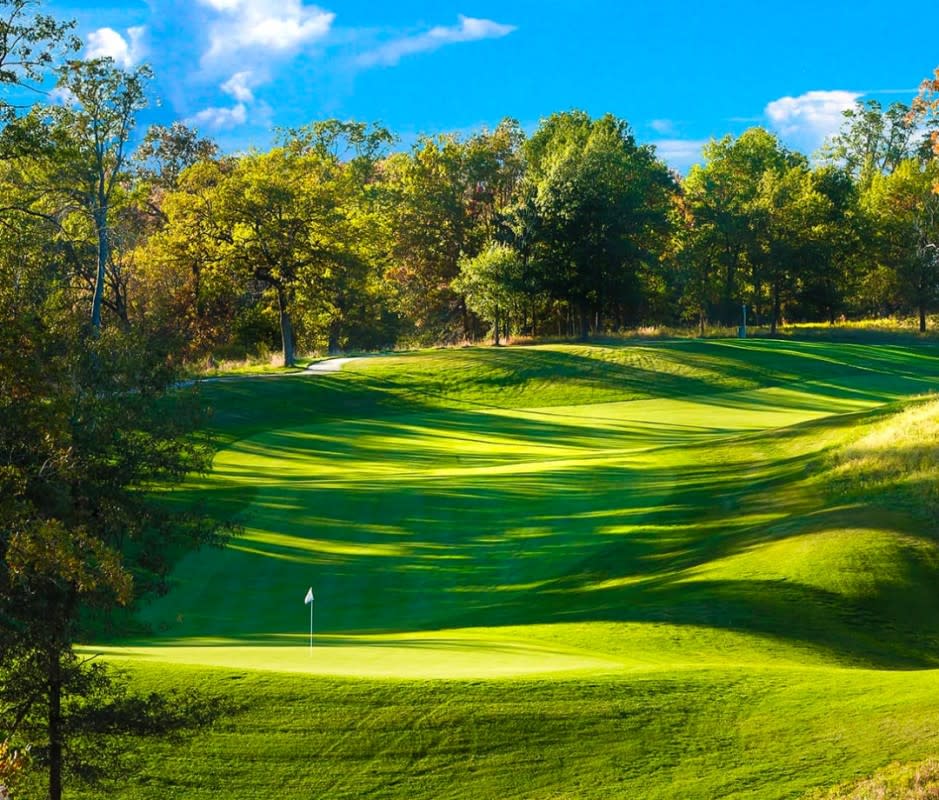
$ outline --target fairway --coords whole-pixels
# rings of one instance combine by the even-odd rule
[[[143,684],[243,682],[253,699],[238,721],[163,774],[159,748],[143,757],[146,782],[125,788],[121,797],[157,797],[169,780],[187,788],[181,797],[268,796],[258,777],[237,779],[228,760],[239,746],[269,748],[281,775],[306,758],[320,765],[296,784],[280,781],[282,797],[792,797],[902,758],[928,757],[939,745],[939,554],[935,532],[898,504],[838,496],[830,481],[831,454],[910,398],[939,388],[939,352],[935,348],[762,341],[667,341],[651,343],[435,351],[351,360],[338,372],[205,385],[221,444],[211,473],[166,496],[167,503],[202,499],[214,513],[241,526],[227,547],[186,556],[174,572],[172,590],[138,614],[150,634],[88,647],[128,666]],[[351,696],[372,692],[375,698],[359,701],[354,732],[329,745],[301,732],[321,728]],[[269,726],[287,695],[308,711],[279,733]],[[387,706],[421,708],[427,717],[389,719]],[[308,586],[315,591],[313,648],[309,648]]]

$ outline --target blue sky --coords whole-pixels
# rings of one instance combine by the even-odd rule
[[[577,108],[598,115],[609,111],[628,120],[640,141],[654,143],[666,161],[683,171],[697,158],[703,141],[760,124],[777,132],[788,145],[810,153],[839,123],[841,110],[859,99],[909,102],[918,83],[939,64],[939,1],[842,0],[767,4],[737,0],[705,3],[674,0],[647,2],[532,0],[399,0],[392,2],[349,0],[314,4],[299,0],[132,0],[90,3],[61,0],[44,6],[58,16],[76,19],[88,55],[110,55],[123,64],[150,63],[156,74],[151,93],[160,102],[145,113],[142,123],[186,120],[230,150],[269,145],[272,126],[291,126],[328,117],[382,122],[410,143],[418,133],[470,132],[512,115],[530,131],[551,112]]]

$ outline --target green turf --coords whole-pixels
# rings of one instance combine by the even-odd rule
[[[884,759],[910,759],[937,744],[939,685],[932,674],[853,670],[664,670],[639,675],[472,681],[386,681],[315,679],[252,671],[208,671],[179,666],[144,670],[139,680],[147,689],[186,683],[242,703],[243,710],[222,720],[213,730],[187,741],[148,747],[137,754],[135,775],[114,793],[117,797],[260,798],[601,798],[790,798],[844,775],[861,774]]]
[[[933,530],[902,506],[833,490],[831,453],[904,399],[939,387],[939,351],[936,347],[720,340],[621,345],[463,349],[364,359],[335,374],[208,384],[220,445],[213,472],[166,498],[184,504],[196,497],[243,527],[227,549],[191,555],[178,566],[172,591],[140,612],[154,635],[95,648],[133,667],[143,685],[195,681],[247,698],[245,708],[184,753],[151,749],[141,754],[142,778],[125,786],[120,797],[161,797],[174,784],[183,796],[299,797],[789,797],[868,772],[892,760],[928,756],[939,736],[939,554]],[[307,586],[316,591],[315,647],[308,651]]]

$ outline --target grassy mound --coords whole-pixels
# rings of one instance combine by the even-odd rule
[[[932,399],[912,406],[874,426],[859,439],[845,448],[838,454],[833,479],[842,491],[851,496],[876,496],[883,502],[890,499],[910,509],[932,523],[939,522],[939,411],[939,400]]]
[[[173,590],[139,615],[154,635],[95,647],[131,667],[142,684],[200,682],[245,697],[245,711],[185,752],[154,749],[140,753],[142,780],[123,789],[122,797],[209,796],[291,797],[793,797],[896,759],[911,760],[939,748],[939,551],[933,529],[912,509],[928,504],[936,432],[923,404],[894,419],[884,413],[939,385],[939,349],[780,341],[670,341],[619,346],[563,346],[457,350],[363,359],[336,374],[253,379],[207,385],[222,446],[211,474],[168,496],[167,503],[201,499],[243,528],[227,549],[196,554],[179,564]],[[311,584],[316,595],[312,653],[303,596]],[[248,768],[237,760],[246,751],[264,766]]]

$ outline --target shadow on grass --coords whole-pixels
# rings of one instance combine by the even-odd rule
[[[364,370],[354,375],[380,392],[395,394],[413,404],[437,406],[448,403],[479,408],[564,405],[655,398],[686,398],[771,387],[791,387],[811,381],[869,381],[880,375],[885,390],[894,389],[894,396],[928,388],[927,380],[939,377],[939,352],[885,346],[877,347],[764,340],[679,340],[648,344],[518,348],[478,348],[447,352],[445,369],[441,369],[438,356],[400,360],[394,370]]]
[[[420,361],[355,374],[212,386],[219,408],[216,421],[230,440],[275,426],[286,429],[237,444],[239,460],[220,465],[211,479],[192,488],[223,516],[237,515],[245,530],[225,556],[225,569],[203,576],[197,564],[190,571],[191,591],[216,607],[235,597],[233,612],[212,619],[184,612],[174,621],[158,606],[153,615],[166,642],[211,634],[225,639],[276,644],[295,626],[280,609],[314,579],[326,634],[592,621],[665,622],[752,633],[809,646],[844,662],[877,667],[934,667],[939,647],[939,569],[912,551],[903,551],[890,575],[875,576],[868,596],[854,596],[787,578],[783,563],[776,579],[742,574],[704,580],[694,571],[712,562],[790,538],[869,524],[866,511],[819,508],[820,498],[795,486],[824,467],[823,436],[858,417],[818,421],[769,433],[753,433],[740,412],[841,413],[928,388],[939,371],[937,354],[893,348],[730,340],[602,348],[608,359],[574,348],[480,349],[448,353],[448,360],[472,374],[444,374]],[[581,393],[596,398],[687,397],[715,409],[718,425],[537,411],[509,417],[494,410],[541,397],[532,387],[542,386],[547,407]],[[442,410],[441,404],[471,404],[475,411]],[[760,387],[801,389],[801,393],[752,391]],[[270,637],[240,637],[252,625]],[[910,535],[909,521],[895,521],[898,534]],[[261,470],[252,460],[277,466]]]

